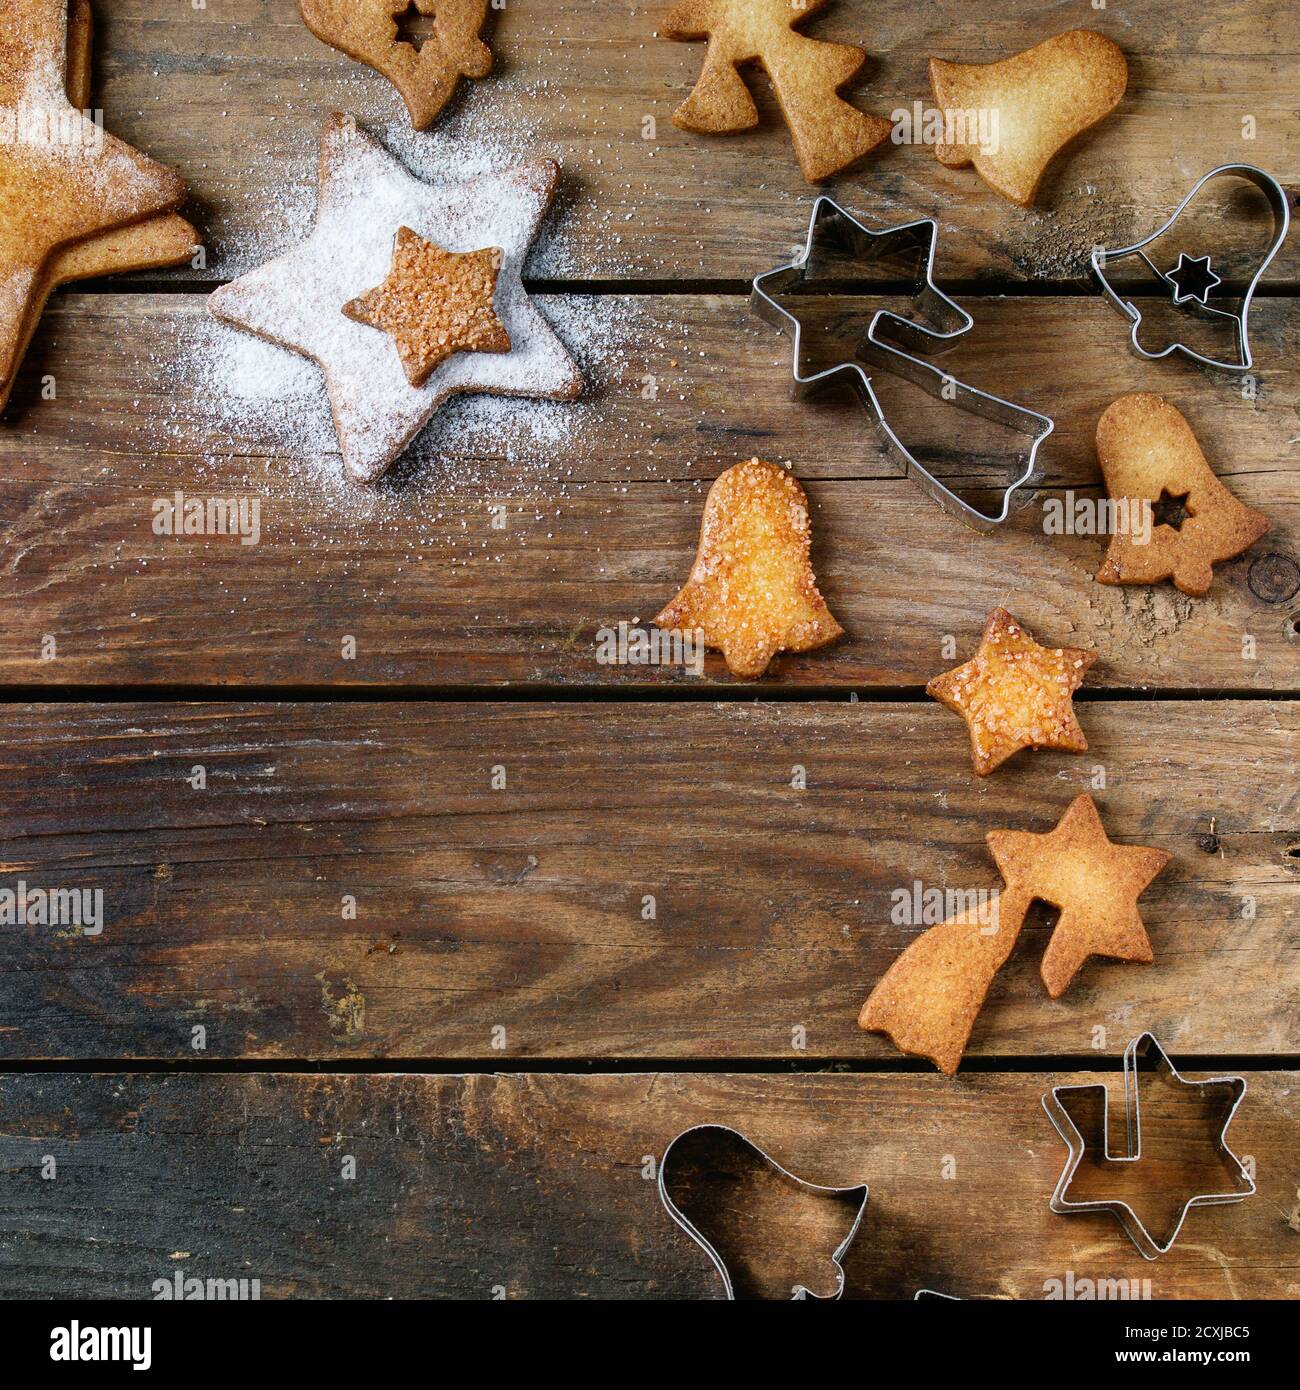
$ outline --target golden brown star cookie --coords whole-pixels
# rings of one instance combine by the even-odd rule
[[[311,32],[328,45],[375,69],[395,85],[405,102],[415,130],[427,129],[452,96],[462,77],[480,79],[491,73],[493,54],[479,37],[492,0],[299,0],[300,13]],[[419,47],[401,37],[398,19],[413,12],[434,20],[431,34]]]
[[[53,253],[43,268],[22,326],[15,362],[22,363],[51,293],[64,284],[117,273],[174,266],[192,259],[200,243],[195,228],[178,214],[160,214],[142,221],[80,240]],[[91,95],[93,19],[89,0],[69,0],[66,90],[70,103],[80,111],[89,107]],[[0,385],[0,412],[5,409],[18,373]]]
[[[41,295],[45,268],[56,251],[78,241],[176,208],[186,195],[180,177],[106,133],[69,102],[67,90],[69,15],[66,0],[7,0],[4,9],[4,59],[0,66],[0,123],[15,134],[0,143],[0,392],[9,390],[30,331],[31,308]]]
[[[509,352],[512,346],[509,334],[494,311],[493,302],[503,254],[499,247],[464,253],[449,252],[402,226],[396,233],[392,269],[383,284],[344,305],[343,312],[353,320],[379,329],[391,335],[408,379],[414,387],[422,386],[439,364],[460,351]]]
[[[970,733],[974,769],[979,776],[988,775],[1016,752],[1027,747],[1075,752],[1085,751],[1088,745],[1073,711],[1071,698],[1098,654],[1084,649],[1053,649],[1040,646],[1011,614],[999,607],[989,615],[977,654],[972,660],[929,681],[926,692],[966,719]]]
[[[1097,578],[1103,584],[1154,584],[1171,577],[1178,590],[1192,597],[1204,597],[1213,581],[1213,565],[1241,554],[1271,528],[1268,517],[1238,501],[1216,478],[1184,416],[1172,405],[1155,394],[1140,393],[1118,398],[1103,414],[1096,430],[1097,450],[1110,499],[1123,505],[1115,514],[1132,518],[1141,507],[1149,518],[1163,499],[1178,499],[1185,514],[1180,524],[1131,525],[1113,534]]]
[[[1093,31],[1073,29],[1010,58],[989,64],[966,65],[931,59],[930,74],[936,105],[944,115],[945,139],[936,144],[935,155],[947,167],[973,166],[995,192],[1021,206],[1028,206],[1050,161],[1070,141],[1109,114],[1120,101],[1127,86],[1127,63],[1116,43]]]
[[[733,675],[760,677],[777,651],[808,651],[833,640],[843,632],[819,592],[810,562],[811,534],[806,495],[796,479],[778,466],[755,459],[728,469],[714,482],[706,500],[698,552],[688,582],[675,599],[653,620],[659,628],[679,630],[701,629],[706,646],[721,650]]]
[[[672,116],[678,128],[704,133],[731,133],[752,128],[758,123],[758,110],[737,68],[755,62],[767,72],[791,133],[798,161],[808,182],[824,180],[869,152],[891,135],[891,122],[858,110],[840,97],[837,90],[860,70],[866,54],[858,47],[820,41],[794,32],[794,27],[824,7],[826,0],[678,0],[660,28],[663,37],[674,40],[709,40],[702,73],[691,95]]]
[[[1004,830],[989,832],[986,841],[1011,894],[1026,901],[1042,900],[1059,909],[1060,915],[1041,963],[1041,977],[1053,1000],[1065,992],[1080,967],[1091,955],[1150,964],[1155,957],[1137,906],[1137,898],[1174,857],[1164,850],[1141,846],[1116,845],[1108,839],[1093,799],[1086,794],[1076,797],[1054,830],[1044,834]]]

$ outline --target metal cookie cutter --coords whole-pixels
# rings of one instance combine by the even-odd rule
[[[813,205],[805,247],[797,260],[756,277],[752,284],[751,307],[761,317],[793,336],[793,379],[797,395],[807,395],[845,376],[873,417],[891,456],[945,511],[977,530],[988,534],[1008,518],[1015,492],[1034,478],[1037,449],[1054,429],[1053,419],[958,381],[916,353],[938,354],[949,349],[973,327],[974,318],[936,287],[932,274],[938,226],[933,219],[921,219],[889,229],[873,231],[827,196],[820,196]],[[1031,443],[1017,455],[1017,469],[995,514],[979,511],[933,475],[902,442],[889,423],[872,385],[870,367],[898,375],[959,410],[986,418],[1028,437]],[[810,375],[802,371],[802,322],[777,300],[806,282],[813,269],[821,242],[835,246],[866,262],[918,254],[912,297],[915,308],[932,327],[884,309],[876,311],[852,358]]]
[[[723,1258],[708,1239],[683,1213],[670,1195],[668,1174],[674,1149],[692,1136],[708,1133],[731,1136],[765,1163],[770,1170],[796,1190],[832,1196],[860,1196],[860,1201],[848,1232],[830,1256],[837,1273],[837,1285],[834,1293],[823,1298],[802,1285],[796,1285],[792,1299],[812,1298],[821,1301],[835,1301],[843,1296],[846,1275],[840,1262],[856,1236],[867,1206],[868,1188],[866,1184],[840,1188],[810,1183],[787,1170],[735,1129],[724,1125],[704,1124],[691,1127],[678,1134],[667,1146],[658,1166],[658,1193],[665,1209],[674,1222],[704,1250],[721,1276],[727,1301],[736,1301],[736,1296],[730,1272]]]
[[[1139,357],[1149,361],[1159,360],[1176,351],[1206,367],[1233,372],[1246,371],[1254,365],[1248,338],[1249,311],[1258,283],[1288,234],[1290,218],[1288,194],[1272,176],[1257,167],[1244,164],[1229,164],[1213,169],[1201,177],[1162,227],[1131,246],[1115,249],[1098,248],[1091,254],[1092,269],[1107,299],[1131,320],[1130,347]],[[1267,197],[1274,219],[1274,237],[1236,310],[1210,307],[1210,295],[1223,281],[1212,269],[1210,256],[1191,257],[1181,253],[1176,266],[1163,271],[1144,249],[1170,230],[1207,182],[1224,176],[1238,177],[1256,185]],[[1170,291],[1174,306],[1203,319],[1228,320],[1234,325],[1239,360],[1227,361],[1208,357],[1178,341],[1155,353],[1144,349],[1137,339],[1143,316],[1134,303],[1113,289],[1105,274],[1107,264],[1136,254]]]
[[[1111,1153],[1109,1126],[1109,1093],[1104,1085],[1055,1086],[1043,1099],[1045,1111],[1069,1149],[1069,1156],[1048,1205],[1055,1214],[1069,1214],[1088,1211],[1106,1211],[1115,1215],[1144,1259],[1153,1260],[1171,1249],[1192,1206],[1238,1203],[1256,1192],[1255,1182],[1226,1144],[1226,1133],[1248,1087],[1242,1076],[1214,1077],[1189,1082],[1178,1073],[1154,1035],[1148,1032],[1128,1043],[1124,1056],[1125,1110],[1126,1135],[1123,1151]],[[1220,1157],[1238,1170],[1245,1187],[1226,1192],[1211,1191],[1194,1194],[1185,1201],[1167,1238],[1159,1242],[1127,1202],[1119,1199],[1071,1201],[1067,1194],[1088,1145],[1059,1099],[1069,1093],[1100,1092],[1102,1098],[1104,1156],[1108,1163],[1137,1163],[1142,1159],[1140,1108],[1137,1080],[1139,1064],[1153,1053],[1160,1072],[1172,1083],[1205,1091],[1214,1087],[1230,1087],[1233,1099],[1215,1142]]]

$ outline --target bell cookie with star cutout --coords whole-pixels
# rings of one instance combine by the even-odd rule
[[[1096,432],[1097,451],[1109,498],[1116,504],[1115,515],[1129,518],[1129,526],[1113,534],[1096,580],[1107,585],[1155,584],[1170,578],[1182,593],[1197,598],[1207,595],[1213,581],[1214,565],[1239,555],[1271,529],[1268,517],[1235,499],[1213,473],[1185,417],[1171,404],[1155,394],[1139,393],[1119,398],[1103,413]],[[1132,520],[1141,510],[1149,524],[1134,526]]]

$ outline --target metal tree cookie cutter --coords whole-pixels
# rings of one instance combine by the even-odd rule
[[[1130,347],[1143,360],[1157,361],[1176,351],[1195,362],[1214,369],[1235,372],[1247,371],[1254,365],[1248,337],[1249,310],[1259,282],[1287,236],[1290,222],[1289,197],[1275,178],[1259,168],[1244,164],[1227,164],[1211,170],[1198,180],[1166,222],[1156,231],[1130,246],[1115,249],[1097,248],[1091,255],[1092,270],[1109,302],[1131,320]],[[1223,281],[1211,268],[1211,255],[1191,257],[1181,252],[1176,266],[1162,271],[1145,249],[1171,229],[1207,182],[1223,176],[1240,178],[1257,186],[1267,198],[1274,218],[1274,237],[1235,311],[1210,307],[1210,295]],[[1234,324],[1238,361],[1227,361],[1208,357],[1177,341],[1156,352],[1146,350],[1137,340],[1143,317],[1136,305],[1113,288],[1104,273],[1108,263],[1136,255],[1170,292],[1174,307],[1206,320],[1227,320]]]
[[[860,1201],[848,1232],[829,1257],[836,1270],[837,1284],[834,1294],[823,1297],[800,1285],[795,1286],[791,1299],[811,1298],[820,1301],[833,1301],[842,1298],[846,1277],[841,1261],[856,1236],[866,1209],[868,1194],[867,1184],[845,1187],[829,1187],[809,1182],[792,1173],[735,1129],[727,1125],[703,1124],[690,1127],[677,1135],[667,1146],[658,1165],[658,1192],[664,1207],[670,1217],[708,1256],[722,1278],[727,1301],[737,1301],[731,1274],[725,1261],[713,1244],[684,1214],[670,1195],[668,1173],[674,1148],[691,1136],[707,1133],[731,1136],[760,1159],[775,1174],[795,1190],[835,1197],[860,1196]]]
[[[792,375],[797,396],[806,396],[843,377],[849,381],[873,418],[891,457],[944,510],[975,529],[988,534],[1007,519],[1015,492],[1034,480],[1037,449],[1055,428],[1051,418],[965,384],[916,354],[936,355],[950,349],[974,326],[973,317],[937,288],[932,275],[938,228],[934,219],[921,219],[889,229],[873,231],[826,195],[814,202],[805,246],[797,260],[756,277],[752,284],[751,307],[761,317],[793,337]],[[1030,438],[1029,446],[1018,453],[1014,479],[1003,490],[1000,509],[993,513],[981,512],[941,481],[915,457],[891,426],[874,389],[868,367],[897,375],[959,410],[988,419]],[[807,282],[823,240],[863,261],[884,260],[918,252],[912,302],[931,327],[886,309],[876,310],[851,359],[807,375],[801,368],[803,323],[777,299]]]
[[[1042,1098],[1047,1115],[1070,1150],[1067,1161],[1048,1204],[1057,1215],[1091,1211],[1108,1211],[1116,1217],[1144,1259],[1153,1260],[1171,1249],[1191,1207],[1237,1203],[1256,1193],[1256,1183],[1226,1143],[1226,1133],[1248,1087],[1242,1076],[1215,1077],[1192,1081],[1182,1078],[1153,1034],[1148,1031],[1129,1043],[1124,1053],[1125,1139],[1123,1152],[1111,1153],[1109,1126],[1109,1093],[1105,1085],[1056,1086]],[[1234,1098],[1216,1137],[1215,1147],[1221,1159],[1238,1170],[1246,1188],[1229,1192],[1211,1191],[1193,1194],[1184,1202],[1166,1238],[1159,1242],[1127,1202],[1114,1198],[1071,1202],[1067,1193],[1088,1145],[1059,1098],[1068,1093],[1100,1092],[1102,1100],[1104,1158],[1110,1163],[1139,1163],[1142,1157],[1140,1106],[1137,1080],[1139,1064],[1154,1053],[1158,1069],[1168,1081],[1203,1091],[1213,1087],[1229,1087]]]

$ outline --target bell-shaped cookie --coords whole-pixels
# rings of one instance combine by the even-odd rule
[[[1123,53],[1112,40],[1090,30],[1074,30],[1053,38],[1008,59],[985,65],[964,65],[931,58],[930,73],[936,104],[944,116],[944,137],[936,146],[936,157],[949,168],[971,164],[994,191],[1019,206],[1030,206],[1043,173],[1054,156],[1071,140],[1109,114],[1123,97],[1127,81],[1127,65]]]

